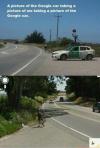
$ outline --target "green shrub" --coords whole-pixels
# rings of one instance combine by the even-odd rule
[[[41,97],[36,97],[36,100],[34,100],[30,98],[26,97],[22,97],[20,100],[20,108],[18,112],[14,111],[10,112],[10,110],[6,111],[8,112],[3,112],[1,113],[0,111],[1,116],[0,114],[0,137],[14,132],[21,128],[22,127],[22,123],[26,124],[30,121],[32,121],[36,119],[36,109],[39,105],[38,100],[39,101],[41,101],[44,99]],[[4,103],[0,103],[3,104],[5,110],[6,104],[6,99],[2,98],[0,98],[0,101]],[[38,101],[36,101],[37,99]],[[2,108],[2,105],[1,106]]]
[[[44,98],[40,96],[35,96],[35,99],[38,103],[43,104],[44,100]]]
[[[22,110],[20,113],[20,115],[22,119],[22,123],[27,124],[29,122],[34,120],[35,119],[34,116],[35,118],[34,113],[26,111],[27,110]]]
[[[2,96],[4,95],[0,96],[0,112],[3,112],[7,110],[8,104],[7,96]]]
[[[12,123],[22,124],[23,120],[19,113],[15,112],[11,112],[10,115],[10,121],[14,122]]]
[[[22,109],[31,110],[32,110],[32,103],[33,105],[32,99],[25,96],[26,97],[22,97],[20,100],[20,104],[22,108]]]
[[[0,123],[0,137],[1,137],[7,134],[5,127]]]
[[[33,112],[41,105],[38,103],[42,103],[41,102],[41,98],[43,102],[43,98],[41,97],[37,97],[34,99],[33,99],[26,97],[22,97],[20,100],[20,106],[22,109],[23,110],[27,110],[31,112]],[[39,101],[40,101],[40,102],[39,102]]]
[[[16,123],[12,121],[7,121],[4,117],[0,116],[0,137],[1,137],[8,134],[12,133],[21,128],[21,124]]]
[[[78,105],[82,103],[83,103],[83,98],[81,97],[79,97],[73,102]]]
[[[1,42],[0,44],[0,48],[4,47],[4,46]]]
[[[74,92],[72,93],[67,95],[69,101],[75,101],[76,97]]]
[[[68,38],[64,37],[63,37],[60,42],[60,46],[66,47],[68,44],[72,43],[72,40]]]

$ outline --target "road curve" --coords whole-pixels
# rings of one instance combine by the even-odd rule
[[[100,59],[99,57],[94,59],[93,61],[87,61],[75,60],[61,61],[53,60],[50,53],[45,53],[44,50],[41,49],[31,44],[32,45],[26,44],[28,45],[22,44],[23,45],[17,44],[19,45],[13,44],[8,44],[5,48],[1,48],[0,51],[0,75],[21,75],[32,76],[36,75],[39,76],[43,76],[48,75],[46,76],[53,75],[60,75],[83,76],[89,76],[100,75]]]
[[[38,48],[33,46],[34,45],[27,46],[29,45],[20,45],[8,44],[5,48],[1,48],[0,51],[0,74],[3,75],[16,75],[20,72],[22,71],[29,66],[33,62],[38,59],[39,55],[40,57],[42,53],[42,50]],[[24,73],[23,74],[24,76]]]

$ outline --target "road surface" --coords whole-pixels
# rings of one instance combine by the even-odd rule
[[[29,45],[11,44],[7,44],[5,48],[1,48],[0,51],[0,75],[39,75],[39,76],[43,75],[80,75],[100,75],[100,58],[96,58],[92,61],[86,61],[74,60],[62,61],[52,60],[51,55],[50,53],[45,53],[44,50],[41,49],[32,45],[33,44]]]
[[[60,108],[55,104],[51,104],[45,103],[44,106],[46,113],[47,120],[44,128],[37,128],[37,125],[33,126],[27,126],[18,132],[9,136],[0,139],[0,148],[67,148],[88,148],[89,141],[89,137],[100,137],[100,123],[98,122],[93,121],[82,118],[84,117],[80,117],[73,115],[72,115]]]

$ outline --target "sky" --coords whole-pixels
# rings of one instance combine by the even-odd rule
[[[12,39],[24,39],[26,36],[27,35],[31,33],[35,30],[42,32],[46,39],[49,40],[49,31],[51,28],[52,32],[52,39],[53,41],[56,37],[56,27],[57,21],[55,15],[57,14],[34,14],[29,18],[18,18],[20,19],[8,18],[6,16],[6,9],[7,4],[67,4],[65,5],[71,4],[75,4],[77,8],[76,7],[77,11],[76,13],[63,13],[59,14],[63,17],[60,18],[59,29],[59,37],[67,37],[72,38],[72,29],[76,29],[79,37],[79,40],[83,42],[93,42],[100,43],[100,0],[0,0],[0,39],[5,39],[7,38]]]
[[[67,84],[66,81],[70,78],[68,77],[61,76],[60,78],[55,76],[54,77],[54,81],[56,84],[56,89],[59,91],[65,91],[65,88]]]
[[[66,81],[62,81],[62,83],[60,83],[58,82],[56,86],[58,91],[65,91],[66,83]]]

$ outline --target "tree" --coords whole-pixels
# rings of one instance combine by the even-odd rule
[[[23,77],[9,77],[9,83],[7,84],[7,88],[6,88],[8,99],[8,103],[11,109],[17,109],[18,108],[19,100],[21,97],[22,93],[23,85],[25,78]]]
[[[19,105],[20,100],[21,96],[25,96],[29,97],[33,99],[36,97],[34,96],[40,96],[44,98],[45,97],[48,95],[56,92],[56,85],[53,81],[52,83],[49,78],[45,76],[44,77],[32,76],[33,77],[27,76],[28,77],[22,76],[13,76],[15,77],[9,76],[9,83],[7,84],[6,93],[7,91],[8,100],[8,104],[10,108],[10,109],[14,110],[12,109],[19,109],[20,106]],[[3,87],[3,85],[0,86]]]
[[[45,39],[42,33],[35,31],[29,35],[27,35],[26,39],[25,37],[25,42],[30,43],[45,43]]]
[[[73,41],[71,39],[64,37],[60,40],[60,46],[66,46],[72,43]]]
[[[66,92],[68,93],[75,92],[75,93],[77,97],[82,96],[82,97],[87,99],[90,98],[96,98],[97,101],[100,101],[100,92],[99,94],[100,88],[100,79],[96,78],[98,77],[93,76],[89,77],[91,76],[84,76],[86,77],[82,76],[72,76],[74,77],[69,77],[71,78],[67,81]]]

